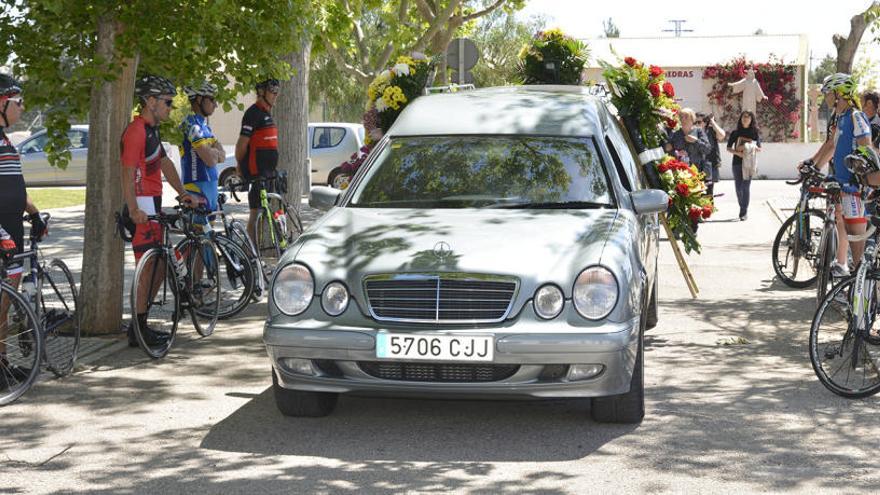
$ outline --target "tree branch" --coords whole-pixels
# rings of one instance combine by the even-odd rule
[[[482,11],[476,12],[463,17],[464,23],[486,15],[492,12],[502,5],[507,1],[505,0],[496,0],[496,2]]]
[[[409,0],[401,0],[401,1],[398,13],[398,22],[402,24],[406,23],[407,12],[409,7]]]
[[[434,9],[430,6],[428,4],[426,0],[416,0],[416,5],[419,12],[422,17],[429,22],[432,22],[436,16],[435,17]]]
[[[452,0],[447,7],[432,20],[428,29],[413,46],[414,51],[423,51],[427,45],[441,29],[451,17],[455,10],[455,9],[459,7],[461,0]],[[416,0],[420,2],[424,0]]]
[[[328,52],[340,67],[344,71],[355,77],[363,84],[369,84],[371,77],[359,69],[346,62],[344,58],[337,48],[332,43],[328,36],[324,33],[321,33],[321,37]]]
[[[359,19],[355,16],[348,0],[341,0],[341,3],[346,12],[352,20],[355,41],[361,66],[367,66],[369,62],[368,53],[364,40],[364,34]]]

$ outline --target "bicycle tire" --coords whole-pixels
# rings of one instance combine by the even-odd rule
[[[249,237],[243,224],[237,220],[233,220],[229,225],[227,230],[228,236],[236,242],[242,249],[246,251],[251,260],[255,279],[254,289],[252,295],[252,299],[256,302],[265,292],[266,285],[269,280],[269,274],[264,264],[259,255],[258,251]]]
[[[44,330],[44,352],[47,368],[56,376],[61,377],[70,374],[74,367],[79,347],[81,335],[81,325],[76,286],[70,270],[62,260],[56,258],[51,260],[44,270],[40,271],[38,290],[40,301],[37,312]]]
[[[205,237],[194,239],[184,239],[180,245],[180,251],[184,256],[187,269],[185,288],[187,292],[188,308],[194,328],[204,338],[214,333],[219,314],[219,290],[220,286],[219,275],[219,257],[213,240]],[[200,273],[198,280],[194,277],[197,269]],[[201,262],[201,271],[197,266],[197,262]],[[195,250],[193,244],[197,244]]]
[[[853,319],[849,304],[844,305],[834,299],[840,292],[847,295],[846,300],[856,277],[849,276],[831,289],[818,307],[811,326],[809,338],[809,354],[812,367],[819,381],[830,391],[839,396],[849,398],[861,398],[876,394],[880,389],[880,375],[877,371],[878,367],[877,362],[880,358],[880,346],[871,345],[861,335],[859,329],[854,329],[852,323]],[[859,362],[853,359],[854,352],[858,358],[867,359],[861,363],[864,368],[862,386],[858,387],[840,383],[836,378],[840,372],[849,367],[855,369]],[[873,322],[877,309],[876,286],[868,294],[869,300],[868,319]],[[864,386],[868,368],[867,362],[871,362],[874,378],[872,385]],[[848,370],[845,375],[847,382],[853,374]],[[872,349],[879,359],[874,359],[870,353]],[[835,334],[844,333],[839,339]],[[854,346],[848,349],[847,345]]]
[[[228,319],[244,310],[250,302],[254,288],[256,275],[253,270],[252,260],[236,242],[224,235],[217,234],[214,239],[220,259],[219,265],[220,269],[220,300],[218,314],[218,319]]]
[[[817,305],[823,300],[833,284],[833,279],[831,276],[831,269],[832,263],[836,256],[837,243],[836,242],[836,229],[832,227],[825,234],[818,249],[820,254],[817,272]]]
[[[824,212],[812,208],[801,213],[795,213],[785,220],[776,235],[772,249],[772,262],[775,273],[784,284],[793,288],[805,288],[815,283],[818,277],[815,268],[809,257],[815,258],[818,247],[818,240],[814,243],[813,234],[813,221],[818,226],[824,225],[825,217]],[[796,279],[801,263],[805,264],[807,270],[813,270],[813,275],[804,281]],[[808,234],[806,239],[798,239],[797,221],[803,217]],[[793,262],[792,276],[785,272],[785,267],[789,266],[789,261]],[[784,256],[780,254],[782,246],[786,246]],[[806,252],[802,251],[805,247],[811,249]]]
[[[3,375],[0,379],[0,406],[11,404],[19,398],[32,387],[40,372],[44,341],[42,328],[31,304],[18,292],[11,286],[5,283],[0,283],[0,307],[7,306],[6,323],[7,333],[1,342],[6,346],[6,362],[0,361],[0,371]],[[18,378],[12,370],[11,366],[15,366],[19,371],[26,370],[30,373],[25,377]],[[12,329],[18,329],[13,334]]]
[[[275,228],[275,222],[271,215],[267,215],[266,211],[260,211],[257,216],[255,229],[256,239],[256,246],[261,259],[269,267],[274,268],[281,256],[282,252],[280,244],[280,239]]]
[[[169,256],[174,256],[165,248],[153,248],[144,253],[137,265],[130,293],[130,305],[134,332],[142,350],[152,359],[159,359],[165,356],[173,345],[181,316],[181,308],[177,280],[177,275]],[[142,328],[137,315],[137,301],[142,279],[148,294],[153,292],[152,297],[147,297],[146,318],[147,328]],[[163,273],[158,272],[160,263],[165,264],[161,269]],[[153,259],[152,267],[146,266]]]

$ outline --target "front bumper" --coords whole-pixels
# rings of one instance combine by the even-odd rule
[[[384,361],[376,358],[376,335],[381,328],[330,324],[326,321],[303,319],[293,321],[269,320],[264,327],[264,341],[280,386],[289,389],[308,391],[396,396],[494,398],[516,397],[557,398],[592,397],[620,394],[628,392],[639,343],[639,317],[623,323],[608,323],[599,328],[585,329],[568,326],[564,320],[548,322],[521,316],[515,321],[505,325],[488,328],[450,329],[393,327],[384,329],[400,333],[427,334],[492,335],[495,339],[494,365],[518,365],[513,375],[497,381],[461,382],[414,381],[379,378],[366,372],[358,363]],[[601,364],[605,369],[597,376],[583,380],[571,381],[557,371],[573,364]],[[283,363],[284,358],[308,359],[315,363],[316,375],[307,375],[294,372]]]

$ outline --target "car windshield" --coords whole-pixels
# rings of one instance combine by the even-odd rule
[[[390,139],[354,191],[349,206],[376,208],[504,208],[537,209],[602,208],[615,206],[605,172],[591,138],[528,136],[442,136],[438,137],[400,137]]]

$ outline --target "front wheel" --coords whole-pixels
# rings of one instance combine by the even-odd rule
[[[220,279],[221,265],[222,261],[219,256],[214,242],[206,237],[201,237],[194,239],[185,239],[177,249],[185,258],[187,270],[186,283],[186,290],[191,320],[197,332],[202,336],[209,336],[213,333],[219,316],[221,283]]]
[[[229,318],[241,312],[250,302],[255,284],[255,276],[251,260],[243,250],[232,240],[222,235],[218,235],[214,238],[220,259],[219,266],[220,298],[218,316],[221,319]]]
[[[48,369],[59,377],[69,374],[73,370],[79,346],[81,329],[76,286],[71,272],[61,259],[54,259],[40,272],[39,285],[40,303],[38,309],[40,320],[44,328],[45,342],[45,355]]]
[[[147,355],[154,359],[162,358],[168,353],[174,341],[180,318],[180,303],[176,275],[164,248],[154,248],[144,253],[137,265],[133,279],[130,300],[134,333],[141,348]]]
[[[5,349],[5,356],[0,356],[0,406],[12,403],[30,388],[39,374],[44,342],[39,321],[33,309],[27,300],[10,286],[0,282],[0,316],[5,317],[0,323],[0,349]]]
[[[811,324],[809,339],[809,353],[812,366],[819,380],[827,389],[840,396],[848,398],[859,398],[876,394],[880,389],[880,346],[872,345],[865,337],[872,326],[877,313],[877,286],[873,283],[866,283],[866,287],[871,287],[865,295],[869,302],[866,312],[867,328],[858,329],[853,316],[850,296],[856,277],[849,277],[829,291],[819,306]]]
[[[329,415],[335,408],[338,398],[338,394],[334,393],[302,391],[283,388],[280,384],[274,370],[272,370],[273,386],[273,390],[276,406],[283,415],[295,417],[321,417]]]
[[[772,249],[772,262],[775,273],[785,285],[795,288],[805,288],[815,283],[817,278],[816,261],[822,229],[825,221],[825,214],[818,210],[811,209],[801,213],[797,212],[785,220],[776,235]]]

